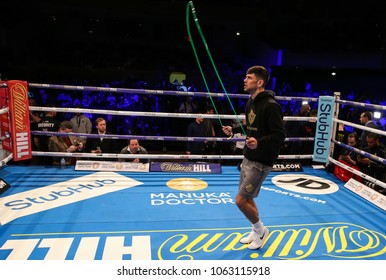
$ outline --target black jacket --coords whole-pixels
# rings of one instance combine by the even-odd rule
[[[243,154],[248,160],[255,161],[268,166],[272,166],[279,154],[281,147],[286,136],[283,120],[283,115],[281,107],[274,98],[274,92],[267,90],[259,93],[254,99],[250,98],[247,103],[246,108],[246,123],[245,130],[247,134],[247,137],[255,137],[258,141],[257,149],[249,149],[246,145],[244,148]],[[241,130],[236,128],[235,133]]]
[[[117,144],[115,139],[110,139],[104,138],[102,142],[100,139],[101,138],[88,138],[86,144],[86,150],[87,152],[91,152],[91,150],[96,150],[97,146],[98,148],[99,146],[102,151],[102,153],[118,153]],[[106,132],[106,134],[110,135],[111,134],[110,132]],[[97,132],[93,132],[92,134],[98,134]]]

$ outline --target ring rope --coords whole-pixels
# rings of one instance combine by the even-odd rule
[[[386,106],[374,104],[368,103],[357,102],[345,100],[336,100],[336,102],[342,104],[346,104],[351,105],[355,107],[365,107],[373,109],[386,110]]]
[[[211,114],[202,114],[180,113],[153,112],[124,111],[114,110],[90,109],[66,108],[46,107],[30,106],[30,110],[40,111],[67,112],[71,112],[75,113],[79,112],[86,113],[91,113],[109,115],[129,116],[160,117],[184,118],[201,118],[216,119],[218,116],[225,119],[234,119],[237,117],[233,115],[220,115],[216,116]]]
[[[105,134],[102,138],[109,139],[132,139],[145,140],[168,141],[191,141],[200,142],[207,141],[228,142],[245,141],[245,138],[237,137],[232,138],[214,137],[203,137],[169,136],[154,136],[132,135],[125,135],[109,134]],[[32,130],[31,134],[35,135],[50,136],[69,136],[69,135],[78,137],[91,138],[100,138],[100,135],[96,134],[76,133],[71,132],[71,133],[54,132],[46,131],[40,131]],[[292,137],[290,138],[285,138],[285,141],[314,141],[314,137]]]
[[[376,161],[380,163],[386,164],[386,159],[377,156],[359,149],[345,144],[339,141],[332,139],[332,141],[340,146],[357,153],[362,155],[368,158]]]
[[[104,92],[121,93],[155,95],[160,95],[183,96],[194,96],[207,97],[210,95],[216,97],[225,97],[224,93],[197,92],[182,91],[164,90],[135,89],[123,88],[105,87],[83,86],[65,85],[51,84],[29,83],[27,85],[31,88],[57,89],[63,90],[78,91],[89,91]],[[249,98],[249,94],[229,94],[227,95],[233,98]]]
[[[172,95],[197,95],[208,96],[208,93],[204,92],[195,92],[173,91],[153,90],[135,89],[113,88],[82,86],[57,85],[51,84],[45,84],[29,83],[29,86],[39,88],[50,88],[57,89],[78,90],[103,91],[119,92],[138,93],[148,94],[151,93],[155,94]],[[97,113],[104,114],[111,114],[116,113],[119,111],[90,109],[68,108],[63,109],[57,108],[30,106],[30,110],[69,112]],[[385,110],[386,106],[356,102],[344,100],[336,100],[337,103],[348,104],[361,107],[366,106],[373,108]],[[372,132],[385,135],[383,131],[369,128],[334,118],[335,122],[341,123]],[[211,118],[217,118],[216,116],[197,114],[185,114],[167,113],[166,116],[175,117],[182,117],[191,118],[196,117]],[[277,96],[276,98],[280,100],[285,100],[289,101],[294,100],[301,100],[318,101],[318,98],[296,97]],[[286,116],[282,119],[288,121],[293,121],[316,120],[316,118],[308,117],[296,117]],[[127,115],[134,116],[143,113],[143,116],[155,116],[156,113],[139,112],[127,112]],[[240,98],[249,98],[249,95],[243,94],[227,94],[230,96]],[[148,136],[143,138],[148,140],[155,139],[166,139],[161,137]],[[300,138],[286,138],[286,140],[290,141],[305,140]],[[218,93],[212,93],[212,94],[223,98],[226,94]],[[221,117],[233,119],[235,116],[227,115],[221,115]],[[3,108],[0,112],[8,112],[9,108]],[[160,114],[160,117],[165,117],[165,113],[157,113],[156,114]],[[237,141],[237,138],[233,138],[232,141]],[[84,134],[79,134],[82,136],[87,136]],[[122,115],[122,113],[118,113],[118,115]]]
[[[317,117],[306,117],[290,116],[284,116],[283,119],[285,121],[315,121],[313,122],[317,121]]]
[[[0,109],[0,115],[3,114],[8,113],[9,112],[9,108],[7,107],[5,108]]]
[[[199,159],[242,159],[243,155],[194,155],[180,154],[182,155],[168,154],[123,154],[103,153],[99,154],[95,153],[79,153],[57,152],[42,152],[34,151],[31,153],[35,156],[46,156],[69,157],[104,158],[133,159],[137,158],[142,159]]]
[[[104,153],[100,154],[92,153],[80,153],[58,152],[45,152],[33,151],[31,155],[38,156],[46,156],[69,157],[77,157],[100,158],[119,158],[130,159],[134,158],[145,159],[203,159],[236,159],[241,160],[245,156],[241,155],[186,155],[164,154],[122,154]],[[278,159],[309,159],[313,157],[312,155],[279,155]]]
[[[0,137],[0,143],[7,139],[11,137],[11,136],[7,131],[5,135]]]
[[[307,101],[318,102],[319,100],[318,98],[308,97],[301,97],[295,96],[297,97],[285,96],[275,96],[275,99],[285,101],[294,101],[292,100],[299,101]]]
[[[351,167],[336,160],[331,157],[329,157],[330,162],[334,163],[334,164],[339,166],[346,170],[347,170],[367,180],[368,181],[373,183],[386,189],[386,183],[383,182],[374,178],[359,171],[355,169],[351,168]]]
[[[44,107],[34,106],[29,106],[31,111],[63,112],[80,113],[91,113],[107,115],[131,116],[154,117],[160,117],[183,118],[193,118],[216,119],[219,117],[225,119],[236,119],[237,116],[233,115],[220,115],[216,116],[212,114],[202,114],[180,113],[152,112],[125,111],[113,110],[92,109],[70,108]],[[293,121],[314,121],[318,118],[314,117],[305,117],[285,116],[282,120]],[[244,119],[245,116],[241,117],[240,115],[239,119]]]
[[[333,118],[333,121],[339,123],[341,123],[347,125],[351,127],[358,128],[362,130],[364,130],[375,133],[381,135],[386,136],[386,131],[385,131],[378,129],[371,128],[364,126],[360,125],[345,121],[337,119],[338,118]]]
[[[162,95],[185,96],[194,96],[207,97],[210,95],[213,97],[226,97],[225,93],[197,92],[182,91],[162,90],[136,89],[120,88],[105,87],[83,86],[66,85],[50,84],[32,83],[28,83],[28,86],[31,88],[56,89],[74,91],[88,91],[105,92],[122,93],[154,95]],[[319,98],[292,96],[275,96],[276,100],[291,101],[310,101],[317,102]],[[243,98],[247,99],[250,98],[250,94],[231,93],[227,93],[227,96],[234,98]]]
[[[209,141],[228,142],[241,141],[245,141],[245,138],[234,138],[208,137],[197,137],[175,136],[154,136],[132,135],[124,135],[110,134],[106,134],[102,136],[105,139],[115,139],[113,140],[122,139],[131,139],[146,140],[169,141],[191,141],[200,142]],[[69,135],[73,136],[89,138],[99,138],[102,137],[98,134],[74,133],[64,133],[58,132],[42,131],[38,131],[34,130],[30,132],[34,135],[53,136],[69,136]]]
[[[13,159],[13,155],[12,153],[10,154],[6,157],[0,161],[0,167],[2,167],[7,164],[7,163]]]
[[[339,108],[338,104],[346,104],[351,105],[362,108],[365,107],[375,109],[385,110],[386,108],[385,106],[378,105],[365,103],[355,102],[340,99],[340,93],[334,93],[335,101],[335,109],[333,121],[333,132],[336,132],[336,124],[341,123],[348,126],[375,133],[377,134],[386,135],[384,131],[377,129],[370,128],[352,123],[346,121],[340,120],[336,117],[339,115]],[[333,158],[332,153],[330,153],[329,162],[334,164],[357,175],[366,180],[378,186],[382,187],[386,189],[386,184],[383,182],[370,176],[343,163]],[[380,163],[385,164],[386,160],[382,158],[372,154],[350,146],[339,141],[335,140],[335,135],[331,138],[332,148],[336,144],[340,146],[369,158]]]

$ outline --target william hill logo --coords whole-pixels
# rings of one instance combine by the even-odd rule
[[[27,86],[26,82],[19,82],[11,81],[7,84],[10,88],[10,107],[13,112],[11,116],[12,130],[12,139],[14,159],[15,161],[32,158],[31,149],[29,118],[29,111],[27,90]]]
[[[14,234],[13,237],[0,244],[0,258],[10,260],[26,260],[33,255],[34,259],[49,260],[122,260],[130,258],[134,260],[150,260],[154,259],[163,260],[218,260],[225,255],[234,259],[240,258],[254,260],[274,260],[281,259],[286,260],[319,259],[333,260],[342,259],[382,259],[386,251],[386,236],[379,232],[358,225],[346,223],[322,223],[318,224],[300,224],[269,226],[270,233],[266,241],[260,250],[248,250],[246,244],[239,243],[239,239],[249,234],[250,228],[221,228],[170,230],[142,230],[98,233],[94,232],[76,232],[52,235],[53,234]]]
[[[208,163],[195,163],[183,162],[179,163],[173,162],[152,162],[151,165],[151,171],[154,172],[182,172],[205,173],[221,173],[221,166],[220,164]]]
[[[161,169],[164,171],[176,171],[195,172],[211,172],[210,165],[208,164],[192,164],[186,165],[178,163],[162,163],[161,165]]]
[[[316,259],[361,259],[376,258],[386,253],[386,236],[379,232],[368,229],[358,225],[346,223],[321,223],[319,224],[305,224],[269,226],[270,233],[266,241],[260,250],[256,251],[248,250],[246,244],[240,244],[239,239],[249,234],[249,228],[245,231],[238,229],[215,229],[211,230],[176,232],[170,235],[160,246],[157,251],[158,258],[163,260],[178,259],[182,260],[207,259],[216,259],[217,253],[219,257],[234,252],[247,250],[250,254],[243,253],[246,259],[283,259],[287,260]]]

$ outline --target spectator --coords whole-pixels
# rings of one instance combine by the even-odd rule
[[[184,102],[180,104],[178,111],[180,113],[194,113],[196,110],[197,109],[195,104],[194,104],[193,100],[191,96],[187,96]]]
[[[339,160],[342,160],[350,164],[351,165],[356,166],[357,164],[358,153],[355,152],[347,149],[343,149],[341,154],[339,156]],[[357,148],[359,148],[359,143],[360,141],[358,136],[356,132],[352,133],[350,133],[347,138],[347,144],[352,147]]]
[[[286,135],[289,137],[307,137],[305,134],[304,127],[307,122],[308,121],[286,121],[285,124]],[[302,150],[302,142],[298,141],[294,141],[292,142],[287,142],[284,144],[289,153],[295,155],[300,154]],[[295,116],[302,117],[308,117],[310,113],[311,109],[310,105],[306,104],[302,104],[297,115]]]
[[[69,135],[67,136],[51,136],[48,141],[48,150],[51,152],[70,152],[68,153],[77,152],[83,152],[84,144],[78,137]],[[62,121],[59,125],[59,133],[72,133],[72,126],[70,121]],[[71,165],[76,163],[76,159],[73,157],[65,157],[65,165]],[[53,165],[60,165],[61,157],[53,157]]]
[[[75,133],[81,133],[90,134],[92,131],[92,124],[90,119],[82,113],[80,112],[78,113],[75,114],[75,115],[70,121],[72,125],[72,131]],[[87,138],[85,137],[81,137],[82,141],[82,142],[86,143]]]
[[[358,166],[357,165],[357,159],[358,155],[357,153],[346,148],[343,148],[338,158],[339,162],[351,167],[352,168],[358,170],[360,170]],[[334,165],[334,175],[344,182],[346,182],[352,178],[360,182],[362,182],[362,178],[361,177],[354,174],[348,170],[338,165]],[[359,146],[359,138],[356,132],[349,134],[347,138],[347,144],[352,147],[358,148]]]
[[[345,125],[341,123],[338,123],[336,133],[335,139],[340,142],[344,143],[348,143],[348,133],[345,128]],[[334,149],[333,158],[335,159],[339,159],[339,157],[341,154],[343,149],[342,147],[338,145],[334,145]],[[358,144],[359,146],[359,141]]]
[[[215,137],[215,133],[213,124],[212,119],[207,118],[203,120],[203,124],[205,128],[205,137]],[[204,154],[214,154],[216,145],[216,142],[214,141],[207,141],[205,145],[204,152]],[[214,114],[214,109],[212,106],[208,106],[208,107],[206,110],[206,114]]]
[[[371,128],[378,129],[378,127],[372,120],[372,113],[368,111],[364,111],[360,116],[360,123],[366,127]],[[367,135],[371,132],[364,130],[363,130],[361,135],[360,138],[360,146],[362,150],[367,144],[367,138],[366,140]]]
[[[59,122],[56,118],[56,112],[54,111],[46,111],[45,114],[38,123],[36,123],[34,127],[35,127],[37,131],[46,132],[57,132],[59,129]],[[33,137],[34,147],[35,147],[37,151],[41,151],[45,152],[48,151],[48,140],[50,136],[40,135],[36,135]],[[39,157],[38,162],[42,164],[52,165],[52,161],[51,158],[47,157]]]
[[[379,180],[383,180],[383,178],[385,171],[385,165],[366,157],[359,155],[357,158],[358,165],[361,171],[366,174],[374,178]],[[380,143],[379,135],[374,133],[370,133],[366,136],[367,142],[367,146],[363,148],[363,152],[364,151],[378,157],[385,158],[385,153],[386,153],[384,145]]]
[[[204,124],[203,125],[204,119],[200,117],[197,117],[194,121],[189,124],[187,128],[187,136],[190,137],[206,137],[206,128]],[[188,155],[193,154],[200,155],[204,154],[204,150],[207,143],[207,141],[188,141],[187,144],[187,153]],[[197,113],[201,113],[203,112],[199,112]]]
[[[303,127],[300,134],[300,137],[308,137],[310,138],[315,137],[316,129],[316,120],[310,120],[304,123]],[[301,141],[301,150],[300,154],[306,154],[304,155],[313,154],[314,146],[314,141]],[[310,113],[309,117],[317,117],[317,109],[313,109]],[[307,161],[306,159],[305,163],[312,163],[312,161]]]
[[[120,153],[121,154],[148,154],[147,150],[138,143],[140,142],[136,139],[131,139],[128,141],[128,145],[123,148]],[[125,162],[148,163],[149,161],[149,159],[143,158],[139,159],[139,158],[126,159],[122,158],[118,160],[121,162],[127,161]]]
[[[30,110],[29,112],[30,114],[30,127],[31,131],[36,130],[37,130],[37,125],[41,120],[44,115],[43,113]],[[37,139],[35,142],[35,137],[34,137],[31,132],[31,139],[33,139],[34,141],[32,141],[32,150],[38,150],[38,148],[35,143],[39,141]],[[29,106],[37,106],[37,102],[36,99],[32,98],[29,98]]]
[[[116,141],[113,139],[107,139],[102,136],[111,134],[107,129],[106,119],[99,117],[101,118],[97,118],[95,122],[96,126],[96,130],[91,134],[97,134],[101,137],[97,138],[89,138],[87,141],[86,149],[88,152],[95,153],[113,153],[117,152],[116,147]]]
[[[37,112],[30,110],[30,123],[36,123],[40,122],[43,115],[41,112]],[[32,98],[29,98],[29,106],[37,106],[37,103],[36,99]]]

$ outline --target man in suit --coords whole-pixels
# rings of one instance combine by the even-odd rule
[[[87,152],[92,153],[117,153],[117,148],[116,141],[113,139],[109,139],[102,137],[105,135],[111,134],[111,133],[107,131],[107,127],[106,120],[103,118],[97,118],[95,122],[96,127],[96,131],[95,131],[91,134],[96,134],[100,136],[97,138],[88,138],[87,141],[86,148]]]
[[[59,128],[58,132],[63,133],[70,133],[66,136],[51,136],[48,141],[48,150],[51,152],[66,152],[71,153],[76,152],[80,153],[83,152],[84,144],[78,137],[70,135],[72,131],[72,126],[70,121],[63,121],[59,124]],[[76,163],[76,158],[72,157],[65,157],[65,165],[71,165]],[[61,157],[53,157],[53,165],[60,165],[60,161]]]
[[[364,111],[366,112],[361,113],[360,118],[360,123],[365,126],[369,128],[379,129],[379,128],[372,120],[372,113],[368,111]],[[371,132],[364,130],[363,130],[361,135],[360,138],[360,148],[362,149],[367,146],[367,138],[366,140],[367,135]]]

